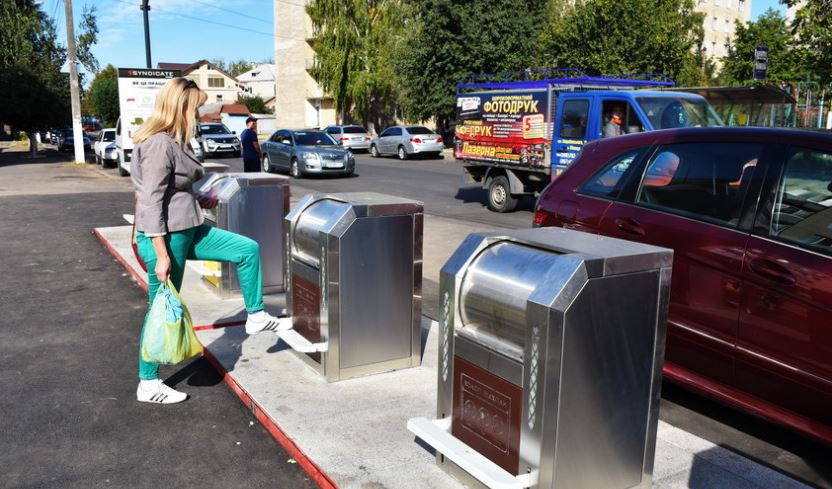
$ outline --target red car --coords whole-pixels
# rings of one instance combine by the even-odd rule
[[[588,143],[572,166],[544,190],[537,203],[534,219],[535,226],[557,226],[673,248],[674,258],[664,371],[666,378],[746,411],[832,444],[832,135],[782,129],[736,128],[661,130]]]

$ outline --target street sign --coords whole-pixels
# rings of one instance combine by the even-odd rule
[[[768,60],[768,48],[765,46],[759,46],[755,48],[753,79],[756,80],[764,80],[766,76]]]

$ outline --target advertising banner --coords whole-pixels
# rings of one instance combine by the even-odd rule
[[[460,95],[457,99],[457,122],[455,134],[455,157],[459,159],[470,159],[528,166],[544,167],[548,166],[547,156],[550,150],[551,119],[549,113],[548,92],[544,90],[530,91],[478,93]]]
[[[121,144],[124,149],[131,149],[133,136],[143,122],[152,114],[157,93],[169,79],[181,76],[181,70],[167,70],[132,68],[118,68],[118,77],[119,106],[121,121]]]
[[[768,55],[768,48],[765,46],[759,46],[755,48],[755,54],[753,76],[753,80],[765,80],[767,75]]]

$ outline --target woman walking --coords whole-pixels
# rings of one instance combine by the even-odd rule
[[[192,152],[189,142],[194,132],[197,110],[208,98],[194,82],[183,78],[173,78],[161,89],[157,97],[153,114],[135,134],[131,175],[137,196],[135,217],[137,249],[147,266],[149,303],[153,300],[159,285],[170,279],[177,289],[181,288],[186,259],[235,262],[248,316],[245,327],[248,334],[282,329],[277,318],[264,312],[259,248],[258,244],[249,238],[203,224],[202,208],[210,209],[218,205],[215,198],[193,193],[192,185],[203,176],[204,170]],[[139,384],[137,391],[137,401],[167,404],[184,401],[188,396],[164,384],[158,376],[159,364],[145,361],[139,353]]]

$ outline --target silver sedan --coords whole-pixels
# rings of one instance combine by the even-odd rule
[[[444,148],[443,138],[424,126],[391,126],[370,141],[370,152],[374,158],[385,154],[397,155],[400,160],[405,160],[414,155],[426,155],[434,158],[439,156]]]
[[[333,125],[325,128],[324,131],[332,137],[340,145],[347,149],[354,150],[368,150],[371,138],[364,127],[356,125]]]

